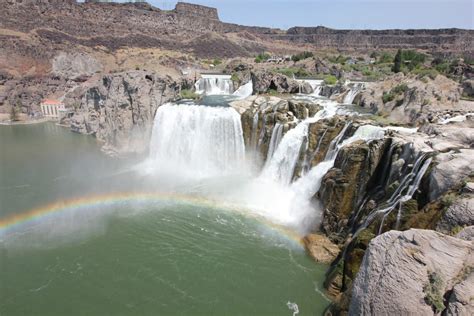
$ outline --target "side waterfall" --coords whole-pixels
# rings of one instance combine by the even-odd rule
[[[230,75],[202,75],[202,77],[195,83],[195,87],[196,93],[206,95],[231,95],[233,92],[233,83]]]
[[[251,79],[250,81],[243,85],[238,88],[232,95],[237,97],[240,99],[244,99],[252,95],[253,93],[253,83]]]
[[[343,101],[344,104],[352,104],[355,98],[359,93],[363,88],[364,90],[365,84],[363,83],[355,83],[353,86],[346,95]]]
[[[169,168],[178,172],[187,171],[191,174],[201,177],[222,175],[237,171],[242,166],[245,151],[240,116],[233,108],[223,107],[212,107],[192,105],[180,105],[166,104],[158,108],[155,118],[150,147],[150,158],[158,168]]]

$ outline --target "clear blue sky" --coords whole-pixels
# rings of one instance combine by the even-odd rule
[[[286,29],[292,26],[315,26],[322,25],[334,28],[343,28],[360,29],[369,28],[373,29],[396,28],[436,28],[453,27],[474,29],[474,0],[188,0],[187,2],[210,6],[218,8],[220,17],[222,21],[248,25],[276,27]],[[153,5],[163,9],[172,9],[177,1],[165,0],[147,0]]]

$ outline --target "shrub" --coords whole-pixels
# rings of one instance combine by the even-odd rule
[[[393,93],[389,92],[384,92],[382,96],[382,100],[384,104],[394,100],[395,96]]]
[[[292,76],[301,77],[309,77],[311,74],[304,69],[302,68],[293,68],[289,67],[291,68],[281,68],[276,70],[276,72],[284,75],[288,77],[294,77]]]
[[[306,51],[304,52],[294,55],[291,57],[292,61],[296,62],[302,60],[313,57],[315,55],[311,52]]]
[[[419,79],[423,78],[428,77],[434,80],[439,73],[438,72],[436,69],[421,68],[417,68],[412,71],[413,74],[417,75]]]
[[[260,53],[262,54],[257,55],[255,59],[256,64],[257,63],[260,63],[266,61],[272,57],[269,54],[265,53]]]
[[[391,63],[393,62],[394,58],[391,54],[387,52],[383,52],[380,56],[377,61],[378,64]]]
[[[391,90],[392,93],[397,95],[400,94],[404,93],[408,90],[408,86],[405,84],[401,84],[396,86]]]
[[[192,91],[188,89],[182,89],[180,93],[180,97],[183,99],[192,99],[194,100],[199,98],[199,95]]]
[[[327,75],[324,79],[324,83],[328,85],[335,85],[337,82],[337,78],[335,76],[331,75]]]
[[[425,298],[425,302],[431,306],[436,315],[441,312],[445,309],[443,298],[443,281],[441,277],[436,273],[434,272],[429,274],[429,283],[424,287],[424,291],[426,295]]]
[[[408,69],[410,71],[416,68],[424,63],[426,59],[426,54],[419,53],[413,50],[403,50],[399,49],[394,59],[394,65],[392,71],[396,73],[399,72],[404,71],[404,69]]]
[[[216,66],[220,65],[221,63],[222,65],[222,61],[219,59],[214,59],[212,63],[213,64]]]

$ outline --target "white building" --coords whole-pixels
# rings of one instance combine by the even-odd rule
[[[52,99],[44,99],[41,103],[41,110],[44,117],[48,117],[54,119],[59,119],[63,117],[67,111],[64,104],[61,101]]]

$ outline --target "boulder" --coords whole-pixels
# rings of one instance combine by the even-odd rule
[[[300,90],[300,84],[295,80],[289,78],[281,74],[267,71],[257,71],[252,73],[252,77],[254,88],[254,93],[265,93],[271,90],[277,91],[279,93],[298,93]]]
[[[303,240],[306,248],[311,257],[318,263],[330,264],[336,258],[340,251],[340,249],[337,245],[333,243],[325,236],[321,234],[310,234],[305,236]]]
[[[462,197],[456,200],[451,204],[443,215],[441,219],[438,223],[436,229],[444,233],[451,233],[454,229],[458,227],[462,227],[474,225],[474,195]]]
[[[363,259],[361,267],[352,287],[352,298],[349,311],[349,315],[426,315],[439,314],[445,309],[447,313],[461,309],[473,314],[470,290],[466,291],[466,285],[472,285],[472,274],[467,274],[474,266],[474,243],[427,230],[412,229],[404,232],[396,231],[390,231],[375,238],[371,241]],[[444,301],[445,294],[450,296],[449,302]]]
[[[440,153],[436,157],[436,162],[430,175],[429,185],[430,187],[429,199],[430,201],[434,200],[450,189],[458,185],[459,185],[474,173],[474,149],[461,149],[457,152]]]

